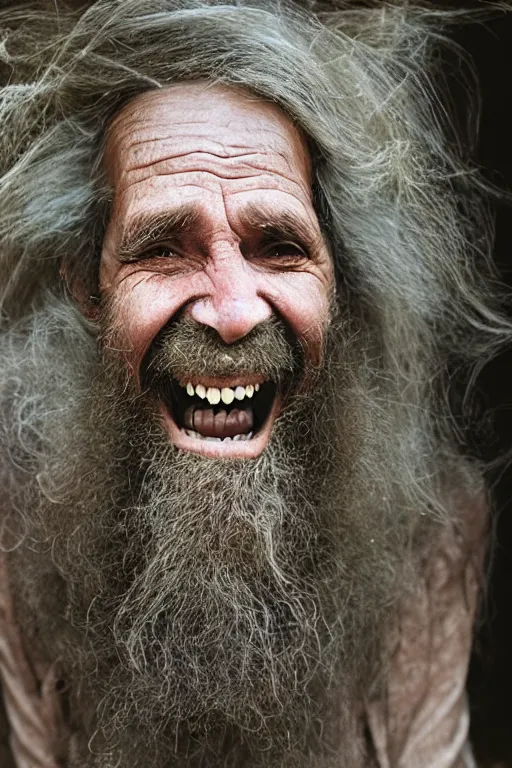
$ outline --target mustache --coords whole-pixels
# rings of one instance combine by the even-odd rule
[[[156,336],[141,365],[141,381],[143,388],[151,388],[172,379],[185,380],[190,377],[206,376],[217,377],[257,374],[280,385],[301,375],[305,368],[303,347],[280,318],[271,318],[261,323],[242,339],[228,345],[224,343],[215,329],[201,324],[189,317],[182,317],[164,327]]]

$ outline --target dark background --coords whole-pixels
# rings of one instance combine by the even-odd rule
[[[473,743],[481,766],[512,766],[512,464],[503,459],[489,474],[493,490],[494,542],[490,564],[490,578],[476,639],[469,680]],[[512,3],[509,11],[495,14],[484,22],[477,21],[462,25],[456,31],[455,38],[471,56],[480,81],[482,105],[476,159],[488,179],[505,189],[512,190]],[[474,432],[469,435],[472,453],[487,461],[494,461],[508,451],[512,454],[512,352],[506,352],[486,366],[478,380],[477,395],[481,405],[493,419],[493,432],[485,436]],[[493,204],[496,217],[496,236],[494,256],[501,280],[512,290],[512,206],[504,201]],[[440,0],[431,4],[443,7],[485,8],[489,4],[472,2],[444,3]],[[505,308],[512,320],[512,308],[510,300]],[[457,96],[461,111],[465,108],[461,98]]]

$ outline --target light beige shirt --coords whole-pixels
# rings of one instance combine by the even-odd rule
[[[434,555],[424,561],[422,582],[416,593],[402,606],[401,619],[389,641],[391,664],[384,700],[368,704],[367,711],[369,724],[378,757],[379,768],[473,768],[476,764],[468,741],[469,711],[465,688],[473,635],[473,629],[483,578],[487,525],[486,504],[480,503],[467,510],[464,530],[444,529]]]

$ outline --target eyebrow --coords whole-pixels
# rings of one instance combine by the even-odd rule
[[[159,213],[144,213],[134,217],[122,237],[120,243],[116,249],[117,259],[128,262],[138,257],[144,249],[162,240],[174,241],[178,239],[180,235],[197,225],[199,219],[199,215],[192,205],[185,205],[178,208]]]
[[[302,216],[290,210],[276,210],[260,204],[250,204],[244,210],[244,219],[252,229],[260,230],[263,234],[263,239],[270,242],[281,241],[293,241],[308,251],[316,251],[323,242],[322,234],[312,228]]]
[[[143,251],[158,242],[164,240],[172,242],[198,225],[202,217],[196,208],[192,204],[159,213],[143,213],[133,218],[123,235],[120,243],[116,250],[118,261],[129,262],[138,258]],[[264,205],[254,203],[246,206],[242,214],[243,221],[250,229],[261,231],[263,242],[292,241],[298,244],[306,251],[315,252],[323,242],[322,234],[313,230],[301,216],[290,210],[276,210]]]

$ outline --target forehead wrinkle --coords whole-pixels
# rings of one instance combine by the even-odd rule
[[[191,152],[186,152],[169,157],[161,158],[144,163],[136,165],[128,169],[127,172],[139,171],[147,168],[151,168],[162,163],[171,163],[177,160],[197,155],[202,156],[207,160],[209,156],[221,160],[233,160],[237,161],[241,157],[257,156],[258,153],[247,153],[243,155],[231,156],[223,156],[207,151],[196,150]],[[175,171],[169,171],[169,173],[164,175],[169,175],[173,173],[188,172],[210,172],[200,166],[196,168],[179,169]],[[250,167],[259,168],[259,166],[244,162]],[[261,167],[260,170],[265,170],[268,172],[276,172],[273,170],[271,171],[267,168]],[[231,167],[233,163],[226,166]]]
[[[243,151],[230,151],[224,144],[216,143],[224,149],[223,154],[206,149],[195,147],[169,153],[166,147],[162,147],[156,158],[143,162],[137,162],[137,157],[144,152],[133,152],[133,148],[137,144],[132,144],[132,149],[125,152],[126,159],[132,159],[132,163],[127,164],[124,174],[167,163],[180,165],[180,160],[184,163],[193,161],[194,159],[208,161],[230,168],[237,165],[239,161],[242,168],[250,168],[270,174],[275,174],[291,181],[296,174],[290,153],[273,148],[261,147],[251,148],[243,145]],[[201,167],[184,168],[180,167],[175,171],[169,173],[190,171],[197,172],[209,170]],[[300,157],[306,161],[308,183],[310,181],[310,164],[308,154]],[[280,164],[279,159],[286,167],[288,174],[279,168]],[[254,162],[250,162],[248,158],[254,158]]]
[[[158,159],[148,161],[148,165],[159,161],[160,156],[165,155],[164,159],[169,161],[178,160],[189,155],[209,155],[220,160],[235,161],[241,158],[253,156],[258,156],[281,159],[291,171],[292,166],[290,150],[286,151],[284,149],[259,143],[250,145],[231,142],[217,141],[205,136],[187,136],[179,135],[177,142],[172,136],[137,139],[131,142],[127,147],[122,150],[122,154],[128,157],[136,157],[143,153],[143,149],[146,145],[161,144],[162,146],[158,153],[150,152],[150,156],[156,154]],[[175,151],[169,152],[169,145],[178,146]],[[309,152],[305,151],[301,157],[307,161]],[[207,145],[212,145],[221,149],[221,152]],[[180,149],[179,144],[189,145]]]
[[[180,129],[187,125],[201,126],[209,130],[214,122],[210,119],[206,120],[181,122],[175,120],[163,122],[153,121],[148,122],[147,115],[144,120],[133,120],[127,123],[120,129],[110,126],[110,134],[118,132],[122,136],[126,133],[136,133],[134,140],[128,147],[141,140],[140,136],[146,141],[151,142],[163,139],[174,139],[177,132],[180,136],[184,135]],[[233,125],[238,133],[244,133],[253,137],[256,130],[259,134],[270,134],[279,138],[284,144],[289,145],[282,130],[265,126],[265,121],[261,120],[256,126],[249,129],[238,120],[231,120],[226,125],[217,125],[225,134]],[[189,134],[191,138],[202,139],[221,144],[225,143],[212,137],[209,133],[200,131]],[[144,134],[148,132],[148,125],[153,129],[162,130],[161,134],[153,138],[144,139]],[[290,121],[290,127],[297,137],[301,136],[300,132]],[[249,146],[230,142],[230,146]]]
[[[255,173],[250,176],[229,179],[201,171],[213,182],[220,187],[220,193],[224,201],[235,198],[239,195],[244,195],[252,192],[263,193],[275,192],[293,198],[299,206],[307,211],[306,202],[310,204],[314,195],[310,186],[301,184],[290,178],[289,182],[298,190],[297,194],[293,189],[285,189],[275,183],[263,187],[259,182],[257,187],[246,187],[242,189],[224,189],[224,184],[231,182],[244,181],[251,179],[261,179],[261,175]],[[155,174],[143,179],[126,180],[122,185],[118,184],[113,198],[118,200],[131,189],[141,184],[147,183],[149,179],[161,179],[168,175],[178,176],[187,176],[188,172],[181,173],[175,172],[171,174]],[[189,179],[179,179],[171,191],[184,190],[196,190],[200,193],[204,192],[205,185]],[[217,190],[210,188],[209,193],[215,195]],[[271,181],[273,174],[267,174]],[[193,176],[197,176],[197,172],[194,172]],[[145,195],[140,195],[141,200]],[[306,193],[306,200],[303,198]]]
[[[142,183],[150,179],[185,176],[189,174],[202,174],[224,180],[240,180],[258,177],[265,181],[265,188],[279,188],[278,184],[274,183],[268,184],[269,180],[281,178],[289,184],[299,188],[310,199],[312,194],[311,185],[311,178],[308,166],[308,173],[306,181],[302,173],[297,175],[285,155],[280,155],[286,163],[288,173],[276,164],[264,162],[266,157],[272,158],[272,154],[263,155],[261,161],[257,161],[258,153],[248,153],[238,156],[219,157],[208,152],[196,151],[188,153],[184,153],[168,158],[160,158],[153,162],[135,164],[127,167],[121,162],[116,163],[118,191],[130,188],[133,184]],[[185,167],[173,168],[172,165],[176,158],[183,161]],[[189,162],[197,158],[197,164],[186,167],[188,157]],[[245,158],[243,164],[238,168],[239,157]],[[255,162],[248,162],[248,157],[255,157]],[[138,176],[134,181],[129,178],[134,174]],[[209,154],[212,159],[208,162]],[[165,170],[159,169],[161,165]],[[223,167],[223,161],[227,161]],[[147,174],[142,173],[146,170]]]
[[[157,160],[151,159],[143,165],[157,164],[160,160],[159,155],[166,154],[165,161],[171,161],[193,154],[210,155],[220,160],[230,160],[235,161],[239,158],[261,155],[270,159],[279,158],[292,171],[294,165],[293,156],[297,152],[307,168],[308,177],[311,172],[311,164],[308,147],[304,139],[292,125],[293,132],[300,140],[300,147],[293,142],[287,142],[281,132],[270,129],[256,129],[261,133],[269,133],[277,135],[282,141],[274,143],[266,143],[262,141],[254,141],[254,132],[250,132],[253,142],[240,142],[239,136],[226,136],[221,140],[214,138],[210,135],[200,134],[185,135],[179,132],[170,132],[167,124],[165,136],[134,136],[128,125],[122,134],[112,138],[112,133],[107,143],[107,153],[116,155],[124,162],[128,161],[128,169],[132,168],[130,161],[143,153],[146,146],[161,145],[161,150],[148,152],[150,156],[156,154]],[[169,145],[175,146],[178,144],[177,151],[169,152]],[[183,150],[178,147],[185,145]]]
[[[262,190],[272,190],[281,191],[284,193],[291,194],[290,190],[285,190],[277,182],[276,177],[282,178],[289,184],[299,188],[302,191],[306,193],[309,200],[311,197],[311,190],[309,186],[302,183],[281,173],[274,171],[266,171],[257,167],[249,166],[251,172],[228,175],[198,167],[185,170],[186,171],[169,171],[165,173],[160,173],[154,170],[155,166],[147,166],[149,173],[145,178],[127,181],[122,185],[124,190],[139,183],[142,184],[150,179],[163,179],[167,177],[174,177],[185,176],[189,174],[199,175],[218,180],[221,182],[233,182],[242,181],[250,179],[260,179],[262,184],[264,180],[272,182],[274,178],[274,183],[266,184],[258,189]],[[204,186],[198,183],[192,183],[184,182],[181,186],[189,186],[204,190]],[[127,175],[137,172],[134,170],[126,173]],[[231,192],[236,195],[236,189]],[[145,170],[145,166],[139,170]]]
[[[147,115],[142,119],[136,119],[121,121],[121,114],[118,118],[121,124],[120,128],[113,124],[108,127],[108,136],[115,136],[114,141],[123,141],[127,135],[134,137],[127,140],[127,150],[140,142],[147,143],[154,143],[160,141],[175,140],[177,136],[184,139],[207,141],[225,147],[240,147],[247,148],[254,145],[255,134],[277,136],[277,144],[283,144],[289,147],[290,143],[282,127],[269,127],[266,120],[253,120],[250,128],[239,120],[230,119],[227,124],[220,124],[212,119],[196,121],[176,121],[172,119],[162,122],[148,119]],[[286,128],[302,143],[303,135],[290,120]],[[189,133],[182,131],[186,126],[203,126],[205,130]],[[214,125],[222,131],[223,139],[214,138],[211,134],[211,130]],[[238,144],[240,133],[248,135],[251,139],[250,144]],[[238,135],[234,143],[229,135],[234,136],[232,126]],[[158,135],[152,137],[146,136],[150,130],[152,134],[156,131]],[[275,144],[262,144],[275,150]]]

